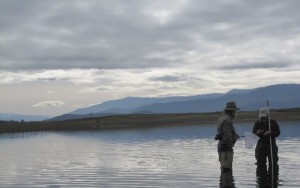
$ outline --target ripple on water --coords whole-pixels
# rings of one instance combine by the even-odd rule
[[[189,126],[188,128],[180,127],[172,130],[172,127],[164,128],[165,136],[161,134],[156,138],[156,134],[160,129],[147,129],[131,131],[109,131],[58,133],[45,133],[41,136],[37,135],[12,138],[2,137],[0,143],[1,154],[0,159],[0,187],[218,187],[223,180],[237,187],[253,187],[257,185],[254,149],[245,149],[243,140],[238,141],[235,147],[233,174],[229,175],[222,175],[219,169],[218,155],[216,151],[217,143],[212,137],[214,133],[210,127],[200,126]],[[279,164],[279,185],[285,187],[297,187],[300,183],[298,175],[300,164],[298,157],[300,153],[299,138],[292,137],[278,140],[279,154],[280,159]],[[183,136],[179,133],[185,128]],[[210,133],[205,137],[205,132]],[[201,131],[201,136],[197,136]]]

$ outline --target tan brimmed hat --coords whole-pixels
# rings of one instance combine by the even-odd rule
[[[241,108],[237,108],[236,103],[234,102],[229,102],[226,104],[226,108],[225,106],[224,110],[237,111]]]

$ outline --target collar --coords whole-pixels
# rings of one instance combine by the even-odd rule
[[[228,117],[232,120],[235,118],[235,115],[227,112],[224,112],[223,114]]]

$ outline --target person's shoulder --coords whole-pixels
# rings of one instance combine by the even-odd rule
[[[220,125],[228,124],[230,121],[230,120],[227,116],[223,115],[218,119],[217,124]]]
[[[257,119],[254,124],[256,125],[260,124],[260,120],[258,119]]]
[[[224,119],[223,123],[225,124],[229,124],[233,122],[228,118],[227,118],[225,119]]]
[[[224,119],[225,119],[227,118],[223,115],[218,118],[219,123],[221,120],[223,123]]]
[[[273,124],[277,124],[277,121],[275,119],[271,119],[270,122]]]

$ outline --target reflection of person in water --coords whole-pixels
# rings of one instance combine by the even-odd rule
[[[221,171],[220,182],[220,183],[219,187],[222,188],[235,188],[234,178],[232,172],[233,171]]]
[[[273,173],[273,183],[272,180],[272,176],[271,172],[267,170],[267,166],[265,165],[258,165],[257,168],[256,173],[257,183],[257,187],[260,188],[277,188],[278,186],[278,181],[279,169],[278,165],[276,166],[275,167]]]

